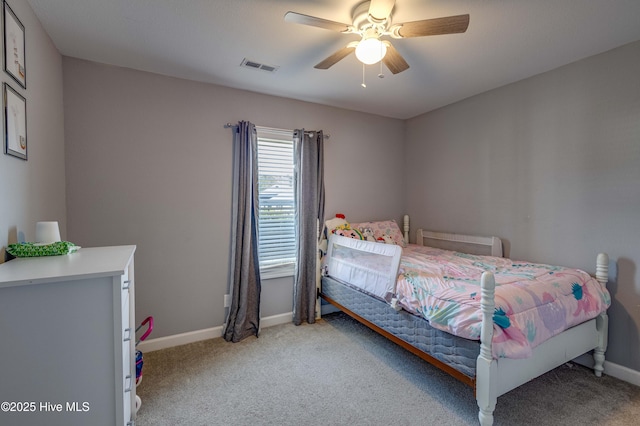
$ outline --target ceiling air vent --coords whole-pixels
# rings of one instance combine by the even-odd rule
[[[240,65],[242,67],[258,70],[262,70],[263,71],[272,73],[278,70],[278,66],[269,65],[250,60],[245,58]]]

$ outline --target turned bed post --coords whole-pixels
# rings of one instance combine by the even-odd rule
[[[409,215],[404,215],[403,219],[403,223],[404,239],[407,244],[409,243]]]
[[[593,354],[594,362],[594,372],[597,377],[601,377],[604,370],[605,353],[608,342],[608,316],[605,310],[596,319],[596,325],[598,332],[598,345],[594,350]],[[605,289],[608,282],[608,272],[609,258],[606,253],[601,253],[597,255],[596,278]]]
[[[495,307],[494,295],[495,291],[495,280],[493,274],[489,272],[483,272],[481,279],[481,300],[482,320],[480,353],[477,359],[476,370],[476,397],[479,409],[478,418],[482,426],[488,426],[493,424],[493,414],[497,399],[497,362],[493,359],[492,352],[493,318]]]

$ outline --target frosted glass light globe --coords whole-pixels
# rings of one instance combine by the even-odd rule
[[[355,50],[356,57],[363,63],[369,65],[374,64],[378,62],[383,59],[386,54],[387,46],[377,38],[369,38],[361,41],[358,45]]]

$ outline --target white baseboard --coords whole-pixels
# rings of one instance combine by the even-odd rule
[[[608,375],[635,385],[640,387],[640,371],[633,370],[615,363],[605,360],[604,365],[604,374]],[[572,361],[592,369],[594,364],[591,354],[584,354]]]
[[[223,326],[219,326],[211,328],[168,336],[146,340],[137,344],[137,349],[144,353],[186,344],[209,339],[220,337],[222,336]]]
[[[261,318],[260,323],[260,329],[265,328],[277,325],[288,323],[293,321],[293,312],[287,312],[289,313],[280,314],[267,317]]]
[[[152,339],[146,340],[138,344],[136,348],[144,353],[200,341],[214,338],[221,337],[223,332],[223,325],[211,328],[205,329]],[[265,328],[289,322],[291,323],[293,312],[287,313],[261,318],[260,323],[260,329]]]
[[[321,315],[325,315],[330,313],[339,312],[340,312],[340,309],[339,309],[333,305],[329,304],[326,304],[321,306]]]
[[[604,366],[604,373],[616,378],[628,382],[637,386],[640,386],[640,372],[611,362],[605,361]]]

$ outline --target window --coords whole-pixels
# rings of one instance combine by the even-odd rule
[[[294,275],[296,256],[294,178],[293,132],[261,129],[257,127],[258,149],[259,231],[258,251],[261,274],[262,278],[271,278]]]

